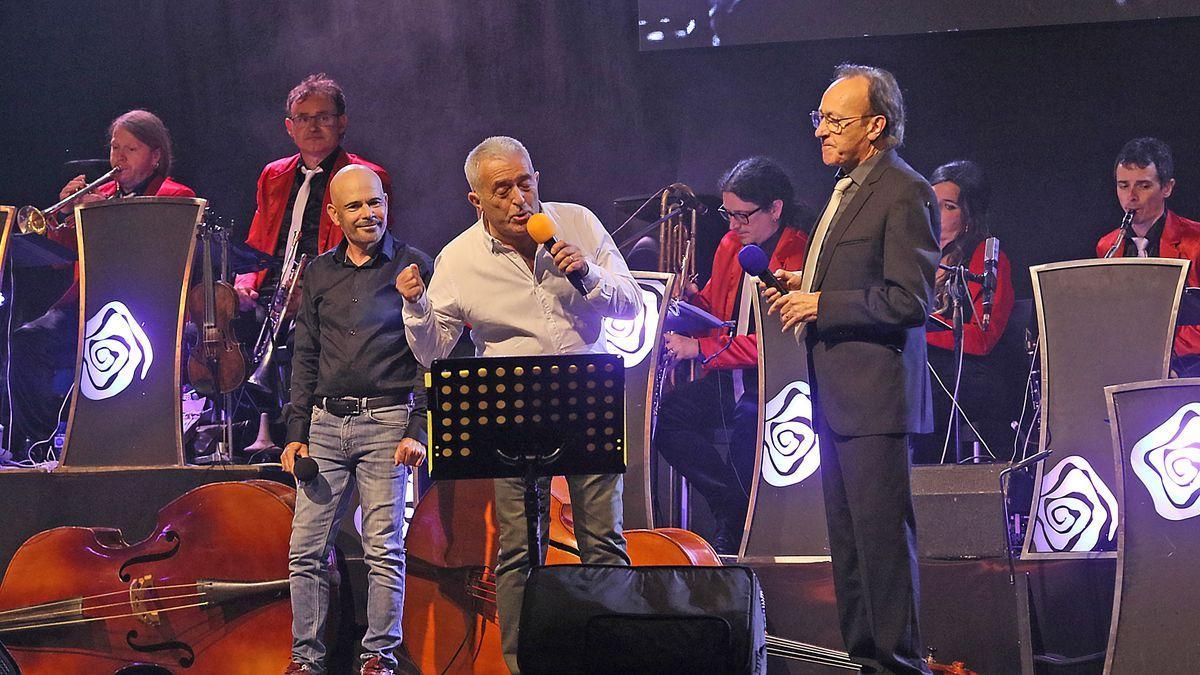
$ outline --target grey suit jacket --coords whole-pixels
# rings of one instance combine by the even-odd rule
[[[817,402],[832,431],[847,436],[930,432],[933,427],[929,376],[927,370],[925,323],[931,304],[939,251],[940,220],[936,197],[927,181],[892,151],[885,152],[835,223],[831,224],[818,261],[812,290],[820,292],[816,321],[807,328],[807,345]]]

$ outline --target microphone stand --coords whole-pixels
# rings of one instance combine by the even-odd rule
[[[967,282],[985,283],[986,275],[975,274],[962,265],[952,266],[939,263],[939,268],[950,273],[947,286],[952,315],[952,333],[954,341],[953,357],[955,362],[953,388],[950,394],[951,400],[951,413],[947,431],[948,436],[953,439],[955,464],[959,464],[966,460],[961,446],[960,437],[961,418],[963,414],[958,402],[964,357],[964,345],[965,307],[970,300]]]

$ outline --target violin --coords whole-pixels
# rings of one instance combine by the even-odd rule
[[[36,534],[17,550],[0,585],[0,639],[22,672],[29,674],[84,675],[144,675],[281,673],[291,657],[291,614],[288,593],[288,548],[295,496],[294,489],[269,480],[208,484],[184,494],[160,509],[155,530],[142,542],[127,544],[118,529],[63,527]]]
[[[189,381],[196,391],[207,396],[229,393],[243,383],[246,377],[246,364],[240,345],[230,324],[238,308],[238,297],[232,286],[224,281],[213,281],[211,246],[214,227],[202,222],[198,235],[203,253],[203,281],[189,292],[187,303],[188,313],[198,332],[197,343],[192,347],[188,362]]]

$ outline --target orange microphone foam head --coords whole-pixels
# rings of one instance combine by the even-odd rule
[[[530,216],[527,222],[527,230],[531,238],[539,244],[544,244],[555,236],[555,225],[552,219],[544,213],[537,213]]]

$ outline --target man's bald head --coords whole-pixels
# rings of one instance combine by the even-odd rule
[[[387,220],[387,198],[380,178],[374,171],[363,165],[349,164],[334,175],[329,184],[330,202],[327,209],[333,221],[339,225],[351,247],[359,250],[350,252],[354,258],[359,254],[368,254],[383,237]]]

